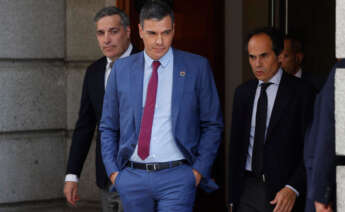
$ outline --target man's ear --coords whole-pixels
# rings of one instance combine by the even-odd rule
[[[281,61],[282,63],[282,61],[284,57],[284,52],[283,51],[277,56],[280,63]]]
[[[299,66],[302,62],[304,58],[304,54],[300,52],[301,53],[297,53],[296,56],[296,61]]]
[[[143,29],[140,23],[138,24],[139,34],[142,39],[143,37],[143,32],[144,34]]]
[[[126,34],[128,38],[130,38],[131,30],[129,26],[127,26],[126,29]]]

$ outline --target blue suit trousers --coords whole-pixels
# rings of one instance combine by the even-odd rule
[[[116,189],[119,193],[125,212],[192,212],[195,198],[196,187],[195,184],[195,177],[190,166],[188,165],[182,165],[175,167],[157,171],[149,171],[128,167],[120,171],[116,179],[115,184]]]

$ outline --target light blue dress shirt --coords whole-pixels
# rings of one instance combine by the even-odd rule
[[[184,159],[183,155],[177,146],[172,131],[171,109],[172,105],[173,77],[173,61],[174,61],[172,49],[170,48],[166,54],[161,58],[159,60],[161,64],[158,69],[158,83],[155,109],[150,144],[150,155],[143,161],[138,155],[138,145],[136,145],[135,150],[130,159],[130,161],[143,163],[156,162],[164,162]],[[143,95],[143,100],[142,104],[144,109],[146,98],[148,84],[152,73],[152,64],[153,60],[144,52],[145,67],[144,70]]]
[[[273,83],[266,89],[267,97],[267,112],[266,127],[265,136],[268,128],[270,119],[276,96],[279,86],[282,75],[282,69],[280,68],[277,72],[268,82]],[[254,101],[252,113],[251,124],[250,132],[249,145],[246,163],[246,170],[251,171],[252,171],[252,157],[254,141],[255,130],[256,118],[257,105],[261,90],[261,84],[264,82],[259,80],[258,86],[257,87],[255,96]]]

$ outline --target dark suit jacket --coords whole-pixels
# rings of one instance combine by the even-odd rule
[[[107,62],[106,57],[102,57],[88,67],[84,79],[81,98],[79,114],[78,120],[76,124],[72,139],[72,144],[70,150],[66,174],[75,174],[80,177],[83,165],[90,148],[95,129],[98,125],[102,114],[103,100],[105,90],[104,87],[105,70]],[[96,146],[96,179],[98,187],[105,188],[108,183],[108,178],[102,161],[100,149],[100,134],[97,129]],[[138,52],[134,47],[131,54]]]
[[[308,83],[309,83],[309,85],[313,87],[317,94],[322,89],[323,85],[325,82],[327,78],[327,76],[325,76],[318,74],[314,74],[309,72],[303,71],[302,74],[301,79]]]
[[[308,191],[306,212],[315,211],[314,206],[314,200],[326,204],[328,204],[335,201],[335,167],[336,163],[335,150],[335,120],[334,113],[335,109],[334,102],[334,85],[336,68],[345,68],[345,59],[336,64],[331,72],[327,81],[316,99],[314,110],[314,118],[311,126],[307,134],[305,146],[305,154],[304,156],[307,173]]]
[[[286,185],[290,185],[296,189],[303,196],[305,189],[305,171],[302,157],[305,131],[310,120],[314,95],[312,89],[298,78],[289,75],[283,72],[271,116],[270,123],[267,130],[267,136],[264,149],[264,172],[266,176],[268,186],[270,191],[269,198],[273,199],[276,193]],[[240,196],[242,192],[245,167],[249,143],[249,138],[253,106],[256,89],[258,84],[258,80],[252,80],[243,84],[236,89],[233,106],[231,137],[230,141],[229,168],[229,198],[228,203],[233,203],[235,207],[238,205]]]
[[[223,125],[220,104],[210,65],[206,59],[198,55],[193,54],[175,49],[173,49],[173,85],[171,109],[172,133],[179,149],[193,168],[200,172],[203,176],[200,187],[207,191],[212,191],[218,187],[210,178],[211,167],[216,156],[222,133]],[[100,125],[103,159],[108,175],[115,172],[123,170],[134,151],[138,141],[143,110],[142,104],[144,71],[144,53],[141,52],[130,57],[124,58],[116,61],[110,75],[104,99],[103,113]]]

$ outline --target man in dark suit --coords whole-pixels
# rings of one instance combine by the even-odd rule
[[[108,7],[100,10],[96,15],[94,19],[96,26],[96,34],[100,48],[103,52],[104,56],[89,66],[87,69],[84,80],[80,106],[79,117],[74,130],[65,179],[64,193],[68,202],[74,205],[78,199],[78,179],[81,173],[83,165],[91,145],[95,129],[98,125],[101,117],[102,111],[103,98],[108,77],[111,70],[111,64],[119,58],[128,56],[132,53],[136,51],[130,43],[130,29],[129,20],[126,14],[122,11],[115,7]],[[102,160],[100,152],[100,134],[97,132],[96,145],[96,173],[97,185],[101,190],[101,194],[102,208],[104,212],[122,211],[121,202],[116,192],[107,192],[110,185]]]
[[[302,69],[301,65],[304,57],[302,42],[298,39],[293,36],[289,35],[286,35],[284,39],[284,48],[282,52],[279,56],[279,57],[283,70],[290,74],[300,78],[302,77]]]
[[[273,28],[263,28],[252,32],[249,36],[247,45],[249,56],[249,62],[256,79],[248,81],[237,88],[234,97],[229,159],[229,198],[228,202],[231,209],[238,212],[265,211],[290,211],[294,208],[299,212],[303,206],[297,207],[297,202],[301,200],[305,191],[305,171],[302,157],[305,131],[311,117],[313,98],[313,90],[299,79],[285,73],[280,66],[278,57],[283,48],[283,36]]]
[[[320,91],[323,85],[326,78],[320,75],[313,74],[313,73],[302,70],[302,63],[304,58],[303,45],[301,41],[297,36],[291,35],[286,35],[284,41],[284,48],[282,52],[279,56],[279,57],[283,70],[290,74],[302,79],[304,81],[310,85],[314,88],[316,92]]]
[[[208,191],[213,191],[218,187],[210,178],[211,167],[216,156],[223,128],[220,106],[217,91],[210,66],[207,60],[200,56],[171,48],[175,28],[173,11],[168,5],[160,1],[148,1],[141,10],[140,17],[139,32],[145,47],[144,51],[129,57],[116,61],[110,76],[104,99],[103,112],[100,126],[103,160],[109,177],[119,193],[126,212],[139,212],[167,211],[192,212],[196,188],[200,182],[200,187]]]
[[[340,60],[334,67],[330,73],[327,81],[315,101],[314,116],[312,124],[306,138],[304,159],[307,172],[307,201],[306,212],[330,212],[335,208],[335,193],[336,183],[335,168],[337,160],[335,154],[335,84],[335,76],[337,71],[344,71],[339,69],[345,69],[345,60]]]

